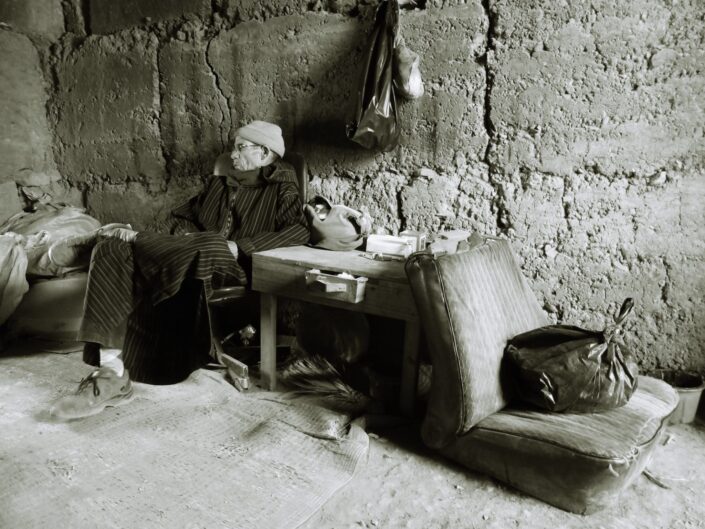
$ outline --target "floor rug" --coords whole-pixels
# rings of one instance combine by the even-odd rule
[[[200,369],[184,382],[170,387],[135,384],[135,401],[80,421],[54,422],[46,413],[51,400],[71,390],[90,370],[77,355],[41,354],[0,358],[0,528],[99,528],[276,529],[297,527],[352,478],[357,466],[367,458],[368,436],[344,415],[268,392],[240,394],[217,373]]]

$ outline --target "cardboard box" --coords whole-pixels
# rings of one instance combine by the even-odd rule
[[[414,251],[422,251],[426,249],[427,235],[425,232],[416,231],[408,230],[400,232],[399,236],[403,238],[412,242],[414,246]]]
[[[305,272],[305,278],[307,289],[309,292],[317,296],[352,303],[358,303],[364,299],[365,289],[367,281],[367,277],[355,277],[349,274],[332,272],[327,272],[314,269]]]
[[[366,251],[372,253],[379,253],[387,255],[391,255],[407,257],[415,251],[416,245],[415,241],[407,237],[387,235],[380,235],[374,234],[369,236],[367,240]]]

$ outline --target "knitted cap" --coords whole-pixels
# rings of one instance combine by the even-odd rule
[[[256,120],[240,128],[236,131],[236,135],[243,139],[250,141],[259,145],[266,146],[281,157],[283,157],[285,152],[285,147],[281,128],[277,125],[263,121]]]

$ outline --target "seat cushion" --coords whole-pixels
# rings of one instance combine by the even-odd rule
[[[615,501],[619,493],[631,483],[647,464],[670,415],[678,404],[678,395],[669,385],[653,378],[640,376],[636,392],[625,406],[602,413],[588,414],[554,413],[531,409],[509,407],[486,418],[442,451],[447,456],[471,469],[481,471],[546,502],[572,512],[586,513],[601,509]]]
[[[510,396],[507,385],[502,383],[500,373],[504,349],[509,338],[526,331],[546,325],[548,321],[524,278],[507,241],[502,239],[478,237],[468,249],[452,254],[437,256],[426,253],[413,254],[407,262],[406,270],[426,337],[433,366],[433,376],[427,411],[422,428],[422,436],[428,446],[439,448],[451,442],[456,436],[466,433],[473,425],[504,407]]]

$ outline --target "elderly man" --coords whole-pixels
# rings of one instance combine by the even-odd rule
[[[273,248],[307,243],[309,234],[293,168],[282,160],[285,150],[281,129],[276,125],[261,121],[255,121],[237,130],[231,157],[234,170],[229,176],[213,176],[200,194],[174,210],[164,233],[136,232],[123,228],[107,231],[93,249],[79,340],[86,342],[83,360],[99,367],[81,382],[75,394],[62,397],[53,404],[51,413],[58,418],[69,419],[84,417],[125,402],[132,396],[132,381],[161,384],[178,382],[208,361],[211,348],[208,310],[204,302],[216,286],[244,284],[248,281],[252,253]],[[121,333],[116,331],[126,324],[123,344],[113,343]]]

